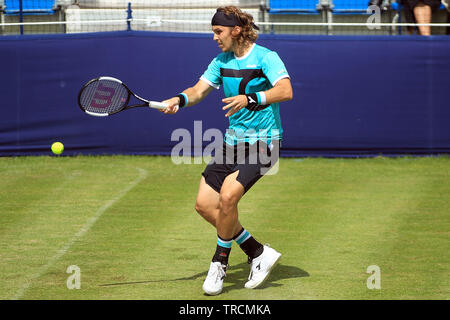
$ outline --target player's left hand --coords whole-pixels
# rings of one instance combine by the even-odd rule
[[[229,109],[227,113],[226,112],[225,117],[229,117],[248,105],[248,101],[246,95],[237,95],[239,96],[230,97],[222,99],[222,102],[227,104],[221,109],[225,110]]]

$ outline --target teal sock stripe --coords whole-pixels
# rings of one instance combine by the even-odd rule
[[[244,231],[238,238],[235,239],[235,240],[238,245],[240,245],[247,240],[251,236],[249,232],[245,230]]]
[[[222,247],[227,248],[231,248],[232,246],[233,241],[232,240],[230,241],[225,241],[219,238],[217,240],[217,244]]]

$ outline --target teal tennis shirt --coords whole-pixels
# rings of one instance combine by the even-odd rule
[[[219,89],[222,84],[226,98],[244,94],[257,93],[261,91],[266,91],[273,87],[279,80],[290,77],[284,64],[277,53],[254,43],[249,52],[244,57],[236,57],[233,52],[223,52],[213,59],[200,79],[204,81],[214,88]],[[245,108],[241,110],[229,117],[229,128],[225,135],[225,142],[230,145],[234,145],[238,143],[245,142],[254,143],[258,140],[262,140],[269,144],[273,140],[281,140],[283,131],[282,129],[278,103],[274,103],[266,106],[261,106],[259,111],[251,111]]]

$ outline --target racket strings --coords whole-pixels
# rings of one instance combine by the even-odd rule
[[[80,96],[80,104],[86,111],[99,114],[111,114],[119,111],[125,107],[128,101],[129,92],[120,82],[104,79],[100,79],[89,83],[83,90]]]

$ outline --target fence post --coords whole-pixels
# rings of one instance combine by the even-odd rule
[[[318,4],[316,6],[317,9],[321,11],[322,19],[322,23],[332,22],[332,10],[334,7],[333,0],[320,0]],[[328,26],[324,29],[326,30],[326,34],[328,35],[332,34],[332,30],[333,28],[332,26]]]
[[[127,19],[127,31],[131,31],[131,23],[132,15],[131,4],[129,1],[128,5],[127,14],[128,12]]]
[[[23,23],[23,0],[19,0],[19,22],[22,23]],[[20,34],[23,35],[23,26],[21,23],[20,28]]]

